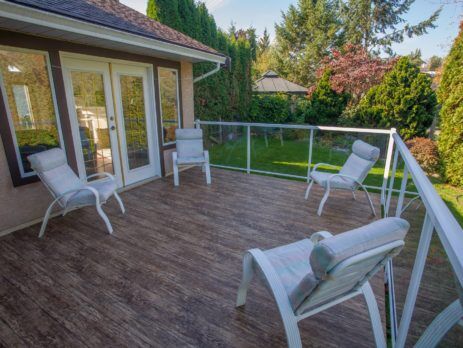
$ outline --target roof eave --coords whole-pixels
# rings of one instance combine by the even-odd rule
[[[195,62],[205,61],[209,62],[225,64],[228,57],[220,54],[215,54],[177,44],[146,37],[115,29],[71,18],[57,14],[20,5],[0,0],[0,16],[11,20],[15,20],[33,25],[36,25],[71,33],[83,35],[121,44],[143,48],[154,52],[158,52],[177,56],[181,59],[186,59]],[[23,11],[27,8],[27,12]]]

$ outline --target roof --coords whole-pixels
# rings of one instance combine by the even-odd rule
[[[224,55],[184,34],[158,22],[123,4],[116,0],[9,0],[5,0],[8,2],[67,17],[109,28],[115,29],[140,36],[189,48],[224,57]]]
[[[263,93],[278,93],[303,94],[307,93],[308,89],[304,87],[294,83],[282,78],[275,72],[270,70],[263,74],[261,78],[256,81],[253,90],[254,92]]]

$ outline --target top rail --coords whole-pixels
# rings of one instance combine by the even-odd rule
[[[346,132],[366,133],[375,134],[391,134],[391,129],[383,129],[361,128],[344,127],[322,126],[307,125],[291,124],[280,124],[260,123],[238,122],[212,121],[208,121],[196,120],[196,123],[200,125],[209,125],[232,126],[247,126],[254,127],[271,128],[294,129],[319,130],[327,131]]]
[[[401,138],[398,134],[393,134],[394,141],[400,154],[413,178],[414,183],[426,208],[428,214],[437,232],[447,254],[456,276],[461,284],[463,284],[463,230],[424,172],[414,158]]]

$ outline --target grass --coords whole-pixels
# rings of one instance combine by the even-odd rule
[[[251,169],[302,176],[306,176],[308,167],[308,139],[294,140],[284,139],[283,143],[278,136],[269,136],[267,143],[263,135],[253,135],[251,142]],[[210,144],[209,148],[212,164],[224,165],[233,167],[246,168],[246,158],[247,146],[245,137],[239,137],[220,144]],[[312,156],[312,167],[317,163],[323,162],[335,165],[334,169],[322,166],[321,169],[330,172],[335,172],[339,171],[350,153],[339,148],[333,148],[332,144],[327,145],[319,141],[314,141]],[[461,225],[463,225],[463,190],[441,182],[438,178],[431,178],[435,188],[446,203]],[[366,185],[381,187],[383,182],[385,159],[379,159],[365,181]],[[403,163],[399,162],[394,183],[394,188],[399,190],[403,174]],[[417,191],[410,179],[407,186],[407,191]]]

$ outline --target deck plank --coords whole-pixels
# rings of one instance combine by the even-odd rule
[[[233,306],[241,275],[241,260],[245,250],[256,247],[265,249],[306,238],[315,231],[326,230],[337,233],[374,221],[363,195],[355,204],[350,193],[336,192],[327,203],[322,218],[315,215],[323,191],[314,187],[310,201],[303,200],[305,183],[215,169],[213,171],[213,185],[207,187],[199,168],[181,172],[180,187],[173,187],[171,178],[161,179],[122,193],[127,211],[125,215],[120,215],[116,202],[110,201],[105,208],[116,232],[109,236],[94,209],[88,207],[51,220],[44,239],[37,239],[38,224],[0,239],[0,275],[4,281],[0,287],[0,317],[6,327],[0,330],[0,342],[6,345],[63,346],[79,346],[246,347],[284,347],[286,342],[283,328],[274,302],[260,281],[254,281],[250,289],[246,308],[237,310]],[[358,297],[299,323],[304,347],[371,347],[374,342],[364,300]],[[384,313],[384,293],[381,273],[372,282],[382,313]],[[378,197],[373,197],[379,212]],[[13,298],[21,305],[13,306]]]

